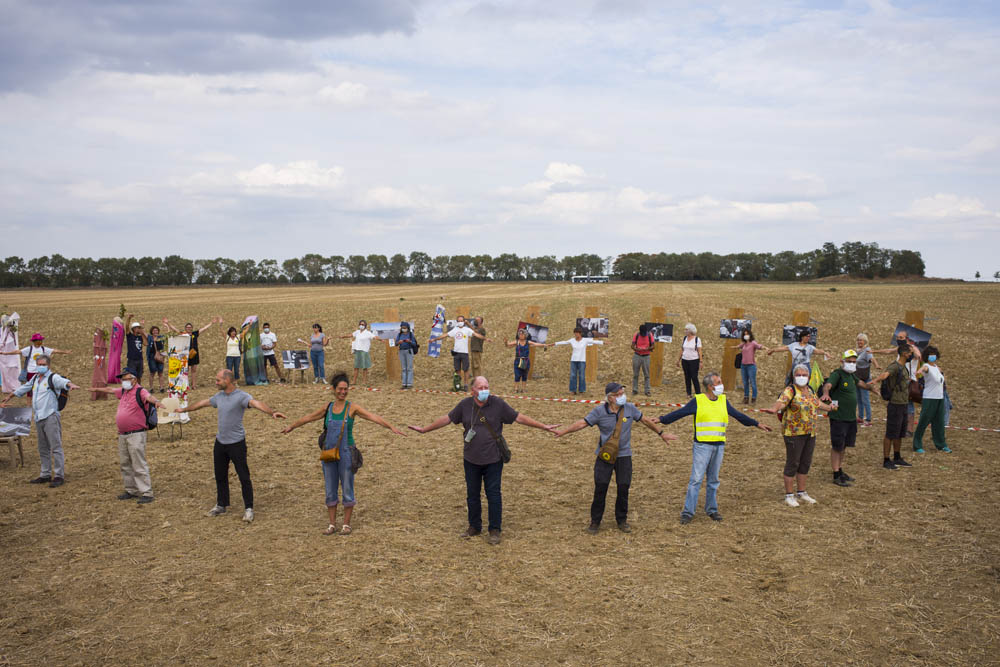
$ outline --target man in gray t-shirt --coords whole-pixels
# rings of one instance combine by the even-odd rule
[[[177,412],[190,412],[207,407],[217,408],[218,414],[217,433],[213,452],[215,477],[217,488],[217,503],[207,515],[216,516],[225,513],[229,503],[229,485],[228,476],[229,462],[233,464],[239,478],[245,507],[244,520],[249,523],[253,521],[253,490],[247,460],[246,434],[243,424],[243,414],[248,407],[255,408],[277,419],[284,419],[285,415],[272,409],[264,403],[237,388],[233,372],[227,369],[218,371],[216,378],[218,394],[181,409]]]
[[[582,419],[555,433],[556,437],[577,431],[589,426],[598,426],[599,432],[594,470],[595,489],[591,510],[591,523],[587,530],[593,534],[598,531],[604,513],[606,498],[612,475],[614,472],[617,488],[615,516],[619,529],[626,533],[631,532],[631,526],[627,523],[628,509],[628,496],[632,474],[632,458],[631,439],[633,422],[640,422],[667,442],[678,437],[662,430],[651,420],[645,417],[635,405],[627,401],[624,387],[616,382],[606,384],[606,402],[596,407]],[[615,434],[617,429],[617,456],[611,460],[604,460],[600,455],[601,450]]]

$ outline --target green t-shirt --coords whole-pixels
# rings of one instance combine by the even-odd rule
[[[824,384],[829,383],[831,387],[829,394],[831,399],[838,401],[838,408],[828,414],[830,419],[841,421],[854,421],[857,416],[857,389],[856,378],[853,373],[848,373],[841,368],[834,370]]]
[[[885,381],[890,383],[892,391],[889,403],[905,405],[909,403],[909,373],[905,365],[901,364],[897,361],[894,361],[886,367],[889,374]]]

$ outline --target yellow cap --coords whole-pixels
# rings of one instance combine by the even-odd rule
[[[857,357],[858,353],[854,350],[853,349],[849,349],[843,352],[843,358],[846,359],[850,357]]]

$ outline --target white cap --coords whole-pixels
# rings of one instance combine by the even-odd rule
[[[141,326],[142,325],[138,322],[133,322],[131,325],[130,329],[134,329]]]

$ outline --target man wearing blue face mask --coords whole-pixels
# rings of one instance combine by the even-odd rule
[[[0,408],[5,407],[12,396],[23,396],[31,392],[31,406],[33,410],[36,424],[41,467],[40,476],[30,482],[36,484],[48,483],[53,489],[64,484],[64,456],[61,439],[61,423],[58,400],[63,391],[79,389],[77,385],[50,370],[50,356],[42,354],[35,359],[36,374],[3,400],[0,404]]]
[[[497,545],[501,538],[502,503],[501,486],[503,463],[497,439],[502,437],[503,424],[518,423],[554,433],[558,425],[546,425],[516,411],[502,399],[490,394],[489,383],[485,377],[480,376],[473,379],[470,389],[471,396],[462,400],[446,415],[440,417],[426,427],[409,426],[410,429],[422,434],[444,427],[450,423],[463,425],[464,434],[464,465],[467,488],[468,526],[460,537],[469,538],[480,534],[482,530],[481,490],[484,486],[488,505],[488,544]]]
[[[598,532],[605,508],[606,498],[613,472],[617,487],[615,514],[618,527],[624,534],[632,531],[627,521],[628,513],[628,497],[632,474],[632,458],[631,439],[632,425],[639,421],[667,442],[678,438],[657,427],[654,421],[644,416],[634,404],[628,402],[624,387],[616,382],[606,384],[606,402],[596,407],[585,417],[555,433],[556,437],[577,431],[589,426],[598,426],[599,437],[594,468],[594,496],[591,507],[591,522],[587,531],[594,535]]]

